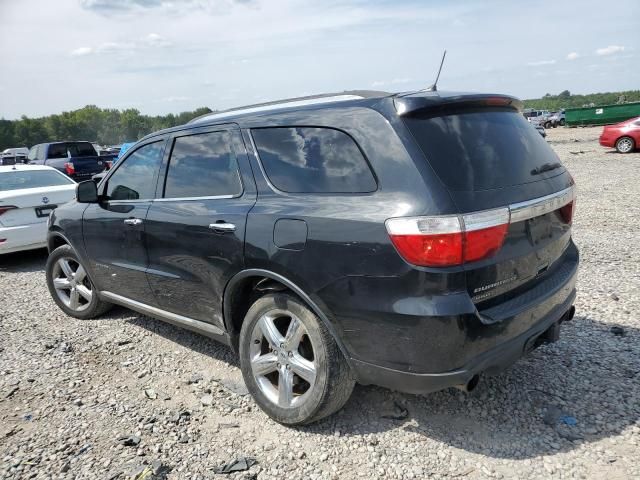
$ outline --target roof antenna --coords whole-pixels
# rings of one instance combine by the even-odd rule
[[[437,91],[437,84],[439,79],[446,55],[447,52],[445,48],[443,54],[439,69],[434,83],[425,90],[427,91]]]

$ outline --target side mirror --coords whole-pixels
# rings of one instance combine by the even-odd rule
[[[77,202],[82,203],[97,203],[98,201],[97,184],[92,180],[88,180],[79,183],[76,188],[76,198]]]

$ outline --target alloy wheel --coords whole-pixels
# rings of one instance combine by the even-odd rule
[[[66,257],[62,257],[54,264],[52,274],[55,291],[59,299],[69,308],[75,311],[79,312],[88,308],[91,303],[94,292],[90,281],[83,266],[79,264],[76,260]]]
[[[308,399],[315,384],[317,369],[313,345],[305,327],[299,318],[284,310],[270,310],[259,318],[254,327],[251,335],[250,356],[251,369],[255,380],[263,394],[273,403],[281,408],[291,408],[298,407]]]
[[[618,142],[617,146],[619,151],[623,153],[627,153],[631,151],[633,147],[633,144],[631,139],[627,138],[623,138],[618,141]]]

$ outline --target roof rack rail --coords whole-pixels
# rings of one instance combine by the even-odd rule
[[[191,120],[188,124],[200,123],[201,122],[225,118],[236,115],[269,111],[284,108],[298,107],[353,100],[360,100],[367,97],[355,94],[333,94],[331,95],[319,95],[308,97],[295,98],[266,103],[231,109],[218,112],[214,112],[206,114]]]

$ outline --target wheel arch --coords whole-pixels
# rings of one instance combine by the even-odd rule
[[[73,247],[69,240],[64,234],[56,230],[52,230],[54,231],[50,231],[47,237],[47,247],[49,254],[54,250],[59,247],[63,245],[69,245]]]
[[[315,313],[325,325],[336,342],[348,364],[351,366],[351,358],[341,338],[337,333],[334,325],[323,310],[303,289],[283,275],[264,269],[247,269],[238,273],[228,282],[223,295],[223,321],[233,349],[238,352],[239,331],[246,312],[251,305],[252,296],[258,296],[264,292],[283,291],[289,291],[296,295],[309,308]]]

